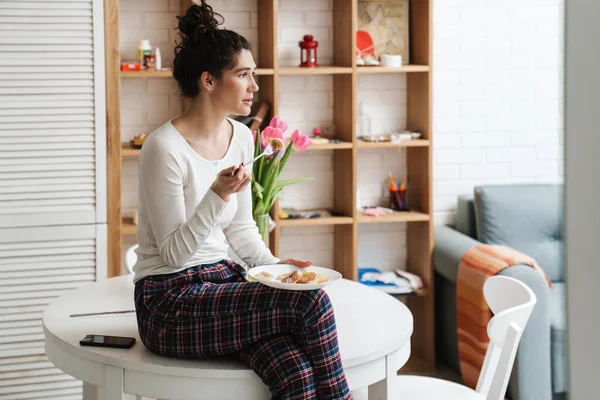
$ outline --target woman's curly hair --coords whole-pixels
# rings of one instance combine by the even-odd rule
[[[201,74],[206,71],[217,79],[221,79],[223,71],[235,67],[237,57],[242,49],[251,50],[250,44],[244,37],[233,31],[218,28],[224,21],[223,16],[215,12],[211,6],[207,4],[205,0],[201,0],[201,4],[191,3],[184,16],[177,16],[179,33],[181,40],[176,43],[173,67],[173,75],[184,97],[195,98],[200,93],[199,82]]]

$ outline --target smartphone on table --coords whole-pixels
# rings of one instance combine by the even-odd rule
[[[136,340],[135,338],[129,337],[112,336],[108,335],[88,334],[84,339],[80,340],[80,346],[87,346],[100,347],[117,348],[126,349],[130,348],[135,344]]]

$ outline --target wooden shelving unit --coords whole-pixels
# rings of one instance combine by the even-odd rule
[[[282,66],[277,69],[279,75],[321,75],[344,74],[353,74],[353,68],[349,67],[323,66],[316,68],[309,68]]]
[[[332,226],[334,238],[334,267],[348,279],[356,280],[358,265],[358,227],[363,224],[386,223],[405,223],[407,227],[407,270],[421,276],[426,287],[414,296],[403,296],[414,317],[411,364],[418,366],[418,370],[433,370],[435,363],[433,277],[431,257],[433,246],[432,221],[432,19],[432,0],[412,0],[410,7],[411,64],[396,68],[357,66],[355,61],[357,8],[357,0],[333,0],[333,47],[334,65],[315,68],[305,68],[278,65],[278,0],[258,0],[258,40],[260,44],[257,59],[261,101],[271,103],[271,115],[279,113],[279,81],[282,76],[331,75],[333,82],[333,123],[337,129],[337,138],[344,142],[313,145],[310,150],[332,150],[334,190],[336,194],[332,208],[345,216],[302,220],[279,220],[279,206],[276,202],[272,214],[277,226],[270,236],[270,246],[273,253],[279,255],[281,228],[296,229],[311,226]],[[119,275],[121,268],[122,235],[135,234],[135,227],[130,220],[122,221],[120,206],[121,190],[120,186],[122,157],[137,157],[139,150],[131,149],[120,141],[120,80],[131,78],[172,78],[172,71],[150,72],[120,72],[118,46],[118,0],[105,0],[105,18],[107,45],[107,84],[109,203],[109,276]],[[407,128],[422,133],[422,139],[393,143],[368,143],[358,139],[356,133],[358,76],[364,74],[406,74],[407,103],[406,108]],[[365,217],[356,209],[357,169],[358,153],[364,149],[378,149],[385,152],[396,148],[405,148],[407,173],[411,189],[409,201],[410,212],[399,212],[382,217]],[[189,0],[183,0],[182,11],[187,5]]]
[[[409,211],[405,212],[396,212],[383,216],[378,217],[374,217],[359,215],[357,221],[359,224],[380,223],[386,223],[409,222],[426,222],[430,221],[430,215],[426,213],[414,211]]]
[[[169,71],[120,71],[119,75],[122,78],[172,78],[172,71],[168,70]]]
[[[353,149],[353,144],[349,142],[345,142],[343,143],[314,144],[307,149],[308,151],[331,150]],[[134,158],[139,156],[141,149],[133,148],[127,143],[121,143],[121,154],[122,158]]]
[[[122,221],[122,234],[125,235],[136,235],[137,231],[137,226],[133,223],[133,218],[128,217],[124,217]]]
[[[172,70],[168,70],[164,71],[120,71],[120,77],[123,78],[172,78]],[[255,72],[256,75],[274,75],[274,70],[272,69],[257,68]]]
[[[430,72],[430,66],[426,65],[403,65],[405,66],[394,68],[396,67],[372,66],[357,66],[357,73],[362,74],[378,74],[401,73],[424,72]]]
[[[279,219],[279,227],[289,227],[312,226],[317,226],[340,225],[349,225],[354,223],[354,219],[351,217],[324,217],[320,218],[300,219]]]
[[[396,148],[399,147],[430,147],[430,141],[423,139],[413,139],[411,140],[405,140],[394,143],[395,142],[369,142],[358,140],[356,144],[357,148],[372,149]]]

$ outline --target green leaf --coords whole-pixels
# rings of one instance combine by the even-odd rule
[[[298,178],[296,179],[291,179],[287,180],[277,181],[273,188],[274,189],[265,196],[265,202],[271,207],[274,202],[278,197],[280,193],[283,189],[286,186],[311,180],[315,178]]]
[[[258,192],[262,193],[264,190],[264,188],[259,182],[255,181],[254,182],[254,189]]]
[[[285,151],[285,153],[280,162],[278,168],[278,175],[280,174],[287,162],[293,151],[293,143],[291,142],[290,141]]]
[[[262,152],[260,136],[260,128],[258,128],[256,132],[257,132],[255,140],[254,152],[254,156],[253,158],[257,156]]]
[[[278,161],[276,157],[265,157],[267,156],[261,158],[256,162],[260,164],[257,171],[257,176],[259,181],[264,185],[266,184],[268,177],[268,173]]]
[[[311,180],[313,180],[316,178],[295,178],[297,179],[282,180],[278,181],[276,187],[280,187],[282,188],[286,186]]]
[[[253,191],[259,199],[263,199],[263,195],[264,189],[258,182],[254,181],[253,184]]]
[[[282,190],[282,188],[277,188],[273,191],[272,195],[266,204],[268,204],[268,209],[270,210],[272,207],[275,201],[278,197],[280,193]]]

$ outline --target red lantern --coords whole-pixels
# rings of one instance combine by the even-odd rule
[[[299,42],[300,49],[301,62],[300,67],[318,67],[317,60],[317,52],[318,42],[313,40],[313,35],[306,35],[303,37],[303,41]]]

